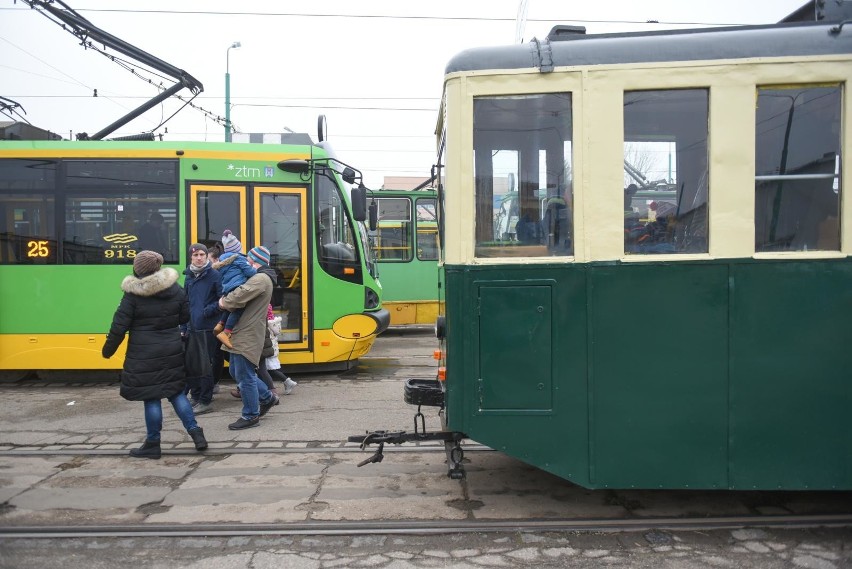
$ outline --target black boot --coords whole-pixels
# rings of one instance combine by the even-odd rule
[[[205,438],[202,427],[198,427],[188,431],[188,433],[194,441],[196,450],[202,451],[208,448],[208,444]]]
[[[161,450],[159,441],[150,441],[146,440],[142,446],[130,451],[130,455],[134,457],[141,458],[157,459],[161,458]]]

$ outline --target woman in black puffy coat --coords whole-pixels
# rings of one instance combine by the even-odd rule
[[[203,432],[196,422],[191,405],[184,392],[185,382],[184,355],[179,326],[189,321],[189,306],[184,290],[177,284],[178,272],[168,267],[162,268],[163,257],[158,253],[146,250],[138,253],[133,264],[133,275],[125,277],[121,285],[124,294],[114,317],[101,354],[109,359],[116,351],[129,331],[129,339],[121,379],[120,395],[129,401],[144,401],[147,436],[142,447],[130,451],[131,456],[157,459],[161,457],[160,434],[162,427],[162,398],[168,399],[195,444],[197,451],[208,448]]]

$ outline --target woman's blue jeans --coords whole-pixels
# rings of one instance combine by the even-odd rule
[[[163,418],[161,401],[160,399],[144,400],[145,418],[147,433],[146,441],[156,442],[160,441],[160,433],[162,429]],[[183,424],[184,428],[189,431],[198,427],[191,404],[185,394],[182,391],[168,399]]]

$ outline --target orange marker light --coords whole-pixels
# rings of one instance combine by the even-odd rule
[[[433,359],[437,360],[441,360],[443,357],[443,352],[440,350],[435,350],[433,353]]]
[[[325,347],[330,346],[330,341],[323,341],[322,340],[321,345]]]
[[[354,268],[352,268],[346,267],[348,268],[344,268],[343,273],[346,275],[354,275],[355,273],[355,272]]]
[[[446,367],[442,366],[438,368],[437,377],[439,381],[446,381]]]

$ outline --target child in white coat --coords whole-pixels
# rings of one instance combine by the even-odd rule
[[[281,365],[279,358],[278,336],[280,336],[282,320],[280,316],[275,316],[270,305],[267,312],[267,318],[268,330],[272,341],[273,351],[273,355],[266,358],[266,366],[269,373],[273,380],[284,383],[283,395],[289,395],[298,384],[284,373],[280,371]]]

